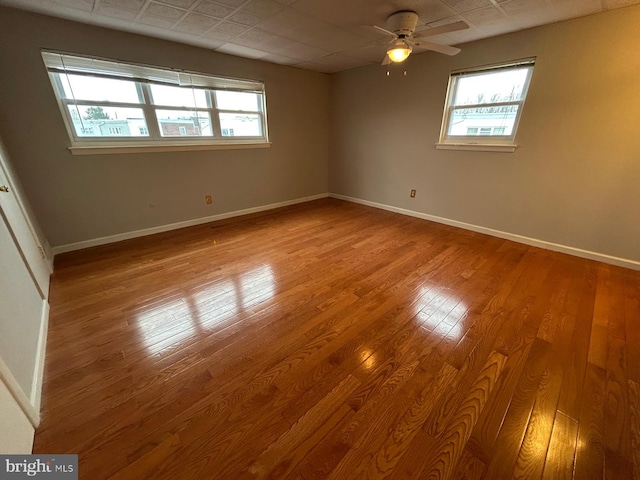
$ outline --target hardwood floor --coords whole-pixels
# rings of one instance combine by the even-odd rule
[[[364,478],[420,479],[640,479],[640,273],[341,201],[328,199],[71,253],[58,257],[51,288],[51,309],[43,402],[43,422],[37,431],[34,453],[79,453],[81,479],[291,479],[302,480]]]

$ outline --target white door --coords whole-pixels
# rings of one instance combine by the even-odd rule
[[[42,249],[38,244],[37,238],[28,218],[27,213],[21,205],[11,182],[1,146],[0,147],[0,188],[4,187],[8,192],[0,192],[0,207],[5,220],[9,227],[25,260],[25,264],[31,273],[43,298],[48,298],[49,283],[51,274]]]
[[[13,444],[21,451],[33,439],[33,428],[38,424],[48,313],[49,270],[33,231],[33,226],[11,181],[3,153],[0,147],[0,438],[0,447]],[[16,411],[24,413],[25,422],[15,415]],[[9,423],[10,416],[15,420]]]
[[[32,399],[35,386],[36,364],[43,309],[43,299],[22,257],[5,219],[4,210],[0,224],[0,293],[0,351],[0,355],[27,398]],[[6,193],[0,192],[3,197]]]

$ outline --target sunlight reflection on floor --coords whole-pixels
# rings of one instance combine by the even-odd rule
[[[458,323],[466,315],[468,308],[465,302],[461,301],[454,293],[452,289],[430,285],[425,285],[418,290],[417,295],[417,300],[414,304],[414,321],[418,323],[423,330],[442,336],[448,336],[456,339],[460,339],[465,329]]]
[[[204,333],[209,333],[219,328],[242,311],[246,311],[275,296],[275,278],[271,265],[263,265],[234,277],[206,285],[180,299],[172,299],[163,304],[154,304],[152,308],[137,312],[135,324],[147,350],[152,354],[159,353],[169,347]]]

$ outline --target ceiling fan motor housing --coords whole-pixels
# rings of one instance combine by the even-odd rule
[[[387,25],[390,31],[400,36],[409,36],[413,34],[416,28],[419,18],[417,13],[412,11],[400,11],[389,16],[387,20]]]

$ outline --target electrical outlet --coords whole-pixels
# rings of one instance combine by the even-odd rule
[[[205,202],[207,205],[211,205],[212,203],[212,196],[210,195],[205,195]]]
[[[412,189],[410,193],[410,197],[413,198],[415,198],[416,194],[416,190],[414,189]]]

